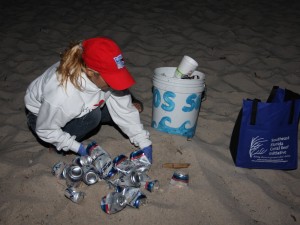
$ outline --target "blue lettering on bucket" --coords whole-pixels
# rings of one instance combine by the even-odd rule
[[[171,99],[176,97],[176,94],[174,92],[168,91],[164,92],[163,97],[164,102],[165,103],[161,104],[161,95],[160,91],[156,88],[154,88],[153,91],[153,106],[156,108],[160,107],[160,104],[163,110],[170,112],[174,110],[175,106],[175,104],[173,100]]]
[[[175,93],[170,91],[166,91],[163,96],[163,98],[165,102],[165,103],[162,104],[161,108],[166,111],[170,112],[174,110],[175,106],[175,105],[174,101],[170,98],[175,98],[176,96],[176,94]],[[166,103],[168,104],[165,104]]]
[[[172,100],[176,98],[176,94],[174,92],[170,91],[168,91],[164,92],[163,97],[164,103],[161,104],[161,95],[160,91],[156,88],[154,86],[153,93],[153,106],[156,108],[160,107],[164,110],[168,112],[172,112],[175,108],[175,102]],[[194,93],[187,97],[186,101],[187,105],[182,107],[182,111],[185,112],[190,112],[194,110],[199,110],[201,105],[201,95],[202,94],[198,95]]]
[[[201,95],[191,94],[191,95],[187,97],[186,102],[189,106],[184,106],[182,109],[183,112],[190,112],[195,109],[196,110],[200,109],[201,101]]]
[[[156,88],[154,88],[153,91],[153,105],[156,109],[157,108],[160,106],[161,99],[161,96],[159,90]]]
[[[173,128],[169,126],[165,123],[170,123],[172,122],[171,118],[166,116],[167,117],[163,117],[157,125],[155,121],[153,121],[151,126],[154,128],[163,132],[167,132],[167,133],[180,135],[185,136],[189,138],[193,137],[195,132],[196,127],[196,123],[193,127],[189,128],[186,128],[186,125],[191,123],[189,122],[191,121],[185,121],[181,126],[177,128]]]

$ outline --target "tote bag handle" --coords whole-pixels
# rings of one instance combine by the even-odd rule
[[[256,123],[256,118],[258,111],[258,103],[261,101],[258,99],[254,99],[252,102],[252,108],[251,112],[250,125],[255,125]],[[295,100],[292,100],[291,107],[290,111],[288,124],[292,124],[293,123],[295,107]]]
[[[267,100],[267,104],[268,103],[274,102],[274,100],[277,95],[282,95],[278,97],[281,97],[279,101],[278,99],[277,102],[282,102],[292,100],[300,99],[300,95],[294,92],[287,89],[278,88],[280,87],[278,86],[273,86],[273,87]]]

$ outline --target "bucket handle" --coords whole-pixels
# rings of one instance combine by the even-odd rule
[[[205,88],[204,86],[204,91],[202,92],[201,101],[202,102],[206,100],[207,90],[207,86],[208,85],[204,84]]]

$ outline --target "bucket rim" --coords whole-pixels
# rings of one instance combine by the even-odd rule
[[[169,82],[181,84],[186,84],[190,85],[193,84],[197,85],[201,84],[205,84],[205,77],[206,75],[202,72],[197,70],[192,74],[203,75],[203,77],[199,79],[180,79],[176,77],[168,75],[164,73],[158,73],[159,70],[174,70],[174,74],[175,73],[176,67],[157,67],[159,68],[155,68],[154,71],[153,78],[155,79],[162,80],[166,82]]]
[[[196,70],[191,74],[197,75],[201,75],[203,76],[199,79],[182,79],[175,77],[173,73],[175,73],[177,67],[172,67],[168,66],[170,67],[158,67],[154,69],[154,75],[163,77],[172,78],[172,80],[178,80],[182,81],[189,80],[205,80],[206,74],[204,72],[197,70]],[[172,71],[171,74],[159,73],[158,72],[159,70]]]

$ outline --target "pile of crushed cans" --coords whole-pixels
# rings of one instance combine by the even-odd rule
[[[122,154],[112,160],[109,154],[94,141],[87,146],[88,155],[84,156],[76,156],[69,165],[62,161],[57,162],[52,168],[52,174],[58,178],[66,180],[66,185],[65,196],[73,202],[75,203],[79,203],[84,199],[85,193],[76,189],[80,186],[83,181],[87,185],[92,185],[100,181],[105,181],[114,191],[108,194],[101,199],[101,207],[104,212],[108,214],[112,214],[121,211],[128,205],[134,208],[138,208],[142,205],[146,203],[146,195],[140,190],[143,189],[151,192],[159,188],[159,184],[158,180],[152,180],[147,174],[151,166],[150,162],[142,150],[138,150],[131,153],[129,157]]]

